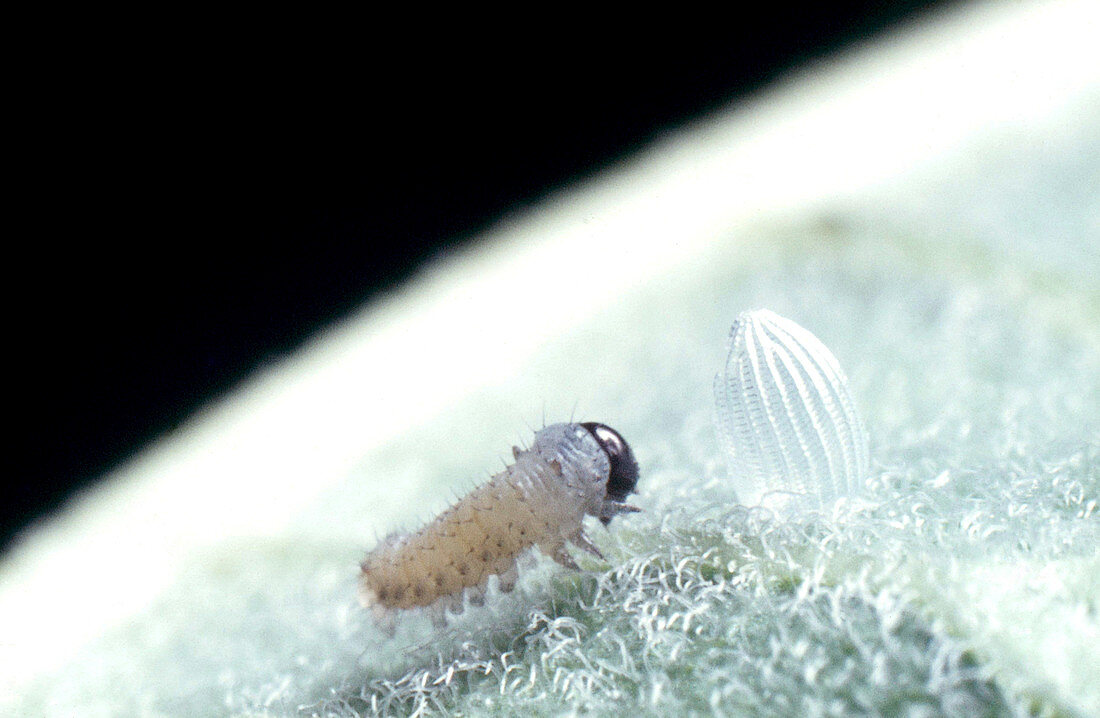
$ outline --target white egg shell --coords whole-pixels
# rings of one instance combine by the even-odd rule
[[[869,451],[866,431],[851,396],[846,377],[835,357],[818,338],[801,326],[770,311],[761,309],[741,313],[731,330],[725,367],[715,378],[716,427],[719,443],[725,454],[729,474],[740,503],[750,506],[816,508],[829,505],[838,498],[853,495],[863,488],[869,465]]]

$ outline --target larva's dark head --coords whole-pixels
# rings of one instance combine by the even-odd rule
[[[610,459],[610,469],[606,491],[606,499],[617,502],[623,502],[629,493],[633,493],[638,479],[638,466],[630,446],[617,431],[601,423],[589,422],[582,424],[595,438]]]

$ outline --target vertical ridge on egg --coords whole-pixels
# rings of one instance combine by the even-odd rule
[[[834,356],[819,339],[803,327],[768,310],[754,310],[741,313],[731,329],[726,364],[715,378],[716,430],[739,501],[747,505],[767,504],[769,495],[799,496],[808,505],[819,506],[861,490],[869,463],[867,435],[848,388],[847,379]]]

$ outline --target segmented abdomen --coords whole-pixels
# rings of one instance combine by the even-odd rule
[[[560,463],[539,461],[532,451],[518,455],[516,463],[479,487],[414,534],[387,538],[361,564],[360,595],[362,603],[397,610],[431,605],[442,599],[450,599],[455,607],[460,606],[464,589],[483,591],[490,575],[501,575],[501,588],[508,591],[515,582],[515,564],[520,555],[533,545],[553,556],[564,549],[564,542],[580,532],[585,507],[584,495],[561,480]]]

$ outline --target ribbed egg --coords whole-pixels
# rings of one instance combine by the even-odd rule
[[[741,313],[731,329],[726,364],[715,378],[716,430],[739,502],[749,506],[817,508],[827,506],[840,497],[853,495],[862,489],[869,465],[868,437],[851,396],[846,377],[835,357],[818,338],[801,326],[770,311],[761,309]]]

